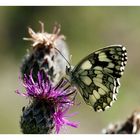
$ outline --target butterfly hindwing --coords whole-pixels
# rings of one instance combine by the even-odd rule
[[[103,111],[107,108],[110,107],[116,98],[120,84],[119,80],[121,76],[123,73],[125,65],[126,65],[127,57],[126,49],[120,45],[116,46],[118,45],[114,46],[110,46],[94,52],[86,57],[73,69],[72,73],[72,77],[73,81],[79,90],[86,103],[94,108],[95,111]]]

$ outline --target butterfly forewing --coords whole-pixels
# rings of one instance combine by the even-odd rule
[[[72,74],[72,78],[75,85],[76,85],[80,92],[86,103],[94,108],[95,111],[103,111],[107,108],[109,108],[116,99],[116,96],[118,92],[119,86],[120,88],[120,83],[119,81],[121,76],[122,76],[127,59],[127,55],[125,47],[124,47],[120,45],[116,45],[108,47],[107,47],[94,52],[86,57],[73,69]]]

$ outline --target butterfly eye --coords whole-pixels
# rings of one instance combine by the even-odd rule
[[[71,71],[71,68],[67,66],[66,67],[66,74],[69,75]]]

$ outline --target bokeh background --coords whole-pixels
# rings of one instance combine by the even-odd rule
[[[28,103],[27,99],[18,95],[14,92],[17,88],[21,87],[18,78],[21,61],[22,58],[26,52],[26,49],[30,47],[31,42],[23,41],[22,37],[28,37],[27,27],[30,26],[36,31],[40,31],[39,19],[45,23],[45,30],[48,32],[52,32],[53,25],[56,21],[61,24],[62,28],[61,33],[67,37],[66,41],[69,47],[70,53],[72,56],[72,65],[76,65],[82,58],[97,49],[113,44],[122,44],[127,47],[128,55],[128,63],[121,81],[121,87],[119,91],[118,100],[113,104],[112,108],[105,112],[97,113],[95,112],[84,103],[82,98],[78,95],[78,100],[81,101],[81,105],[72,110],[79,112],[71,119],[80,122],[79,128],[74,128],[66,127],[68,128],[60,133],[68,133],[89,134],[101,133],[102,129],[106,127],[109,124],[119,121],[123,121],[128,117],[129,117],[134,110],[140,107],[140,7],[47,7],[43,7],[0,7],[0,133],[11,134],[16,134],[21,133],[19,124],[22,107]]]

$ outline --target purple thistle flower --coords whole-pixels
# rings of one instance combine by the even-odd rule
[[[38,77],[37,81],[34,81],[32,74],[32,71],[31,71],[29,76],[25,75],[24,74],[23,83],[24,88],[25,86],[26,92],[24,93],[22,93],[17,90],[15,92],[23,96],[31,97],[31,99],[36,99],[42,101],[40,100],[47,102],[50,107],[51,110],[53,106],[54,110],[55,108],[55,112],[52,115],[52,117],[54,121],[56,132],[59,133],[60,129],[63,125],[68,125],[73,127],[77,127],[78,125],[77,123],[71,122],[68,119],[67,121],[68,116],[65,115],[70,108],[70,107],[74,105],[74,101],[76,94],[76,88],[70,85],[69,81],[65,78],[62,78],[59,83],[55,86],[54,87],[47,76],[46,76],[45,80],[43,77],[43,73],[42,72],[38,72],[37,79]]]
[[[62,107],[58,107],[58,110],[55,112],[53,117],[54,117],[55,126],[56,130],[56,133],[59,133],[60,129],[63,125],[66,125],[77,128],[78,127],[78,123],[76,122],[72,122],[67,119],[68,118],[74,115],[75,114],[71,114],[67,116],[65,116],[65,115],[69,109],[71,105],[68,105],[68,106],[64,108]]]

